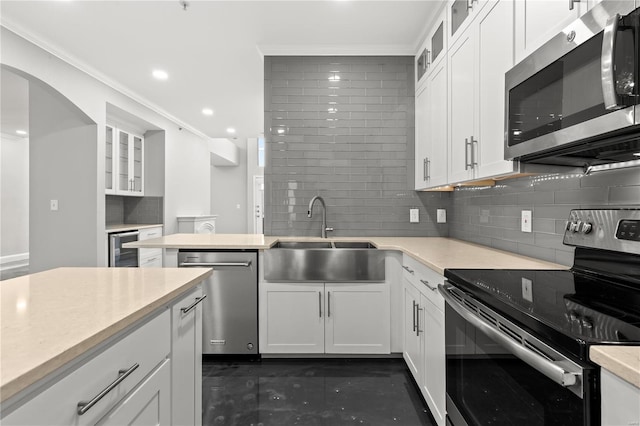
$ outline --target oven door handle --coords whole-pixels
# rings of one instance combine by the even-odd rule
[[[577,384],[579,373],[570,372],[553,362],[543,357],[521,345],[486,321],[480,318],[463,306],[454,298],[449,294],[448,289],[452,287],[439,284],[438,289],[445,300],[453,309],[467,321],[493,339],[504,348],[520,359],[558,384],[564,387],[569,387]]]

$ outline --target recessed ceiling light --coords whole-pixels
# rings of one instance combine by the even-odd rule
[[[232,134],[236,132],[237,131],[233,128],[227,128],[226,130],[227,132]]]
[[[169,77],[167,72],[163,70],[157,69],[152,72],[153,77],[159,80],[167,80],[168,78]]]
[[[27,135],[27,132],[23,130],[16,130],[16,133],[19,135]]]
[[[214,112],[212,109],[208,108],[205,108],[203,109],[202,110],[202,114],[209,116],[211,116],[215,113]]]

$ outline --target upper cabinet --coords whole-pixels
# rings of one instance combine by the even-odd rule
[[[489,0],[454,0],[449,2],[448,11],[449,12],[450,30],[449,36],[451,44],[455,43],[457,39],[461,36],[486,4],[492,2]]]
[[[446,9],[444,9],[438,17],[428,33],[427,36],[419,53],[416,57],[416,93],[425,81],[424,77],[430,74],[436,68],[446,55]]]
[[[106,141],[105,192],[108,194],[113,194],[133,196],[144,196],[144,137],[110,126],[106,126]]]

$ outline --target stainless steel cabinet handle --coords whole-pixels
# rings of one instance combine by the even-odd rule
[[[431,51],[427,49],[426,52],[426,67],[428,68],[430,65],[430,61]]]
[[[418,336],[419,337],[422,330],[420,330],[420,311],[423,311],[423,308],[420,308],[419,305],[416,305],[417,309],[416,310],[416,336]]]
[[[604,31],[602,48],[601,67],[601,82],[605,108],[611,110],[618,108],[616,87],[615,72],[614,68],[615,64],[614,61],[616,41],[618,29],[618,24],[621,16],[617,14],[608,20]]]
[[[476,157],[476,153],[478,148],[478,140],[471,136],[470,139],[471,160],[470,166],[471,165],[472,170],[473,169],[478,165]],[[474,143],[475,145],[475,150],[474,147]]]
[[[403,265],[402,267],[407,271],[412,274],[414,274],[414,270],[413,270],[407,266]]]
[[[426,179],[424,180],[430,180],[430,160],[427,156],[426,161]]]
[[[560,361],[552,361],[531,350],[488,322],[482,319],[473,312],[467,309],[450,294],[448,290],[452,288],[451,286],[438,285],[438,289],[448,305],[472,325],[484,333],[511,353],[561,386],[566,387],[581,383],[582,373],[580,367],[576,366],[579,372],[568,371],[559,365],[561,361],[566,367],[573,363],[568,359]],[[514,329],[518,329],[512,324],[507,324]]]
[[[465,138],[465,170],[468,170],[471,166],[471,164],[469,162],[469,146],[471,145],[468,140],[468,138]]]
[[[319,316],[321,319],[322,315],[322,294],[319,290],[318,294],[319,298],[318,297],[319,303]]]
[[[185,307],[181,308],[181,312],[184,314],[186,314],[192,310],[208,296],[205,293],[204,295],[200,297],[196,297],[195,301],[190,305],[187,307]]]
[[[178,265],[181,267],[249,267],[253,262],[250,261],[246,262],[182,262]]]
[[[327,292],[327,317],[330,317],[331,315],[330,303],[331,299],[330,296],[330,292]]]
[[[416,332],[417,325],[416,324],[416,309],[417,305],[414,299],[412,302],[413,306],[412,311],[413,329],[413,332]]]
[[[123,237],[125,237],[139,235],[140,232],[138,231],[131,231],[133,232],[115,233],[114,232],[114,236]]]
[[[573,10],[574,8],[574,3],[578,3],[582,0],[569,0],[569,10]]]
[[[82,401],[78,402],[77,407],[77,415],[83,415],[97,403],[105,396],[116,387],[140,366],[136,363],[129,368],[125,370],[119,370],[119,377],[115,380],[97,395],[89,401]]]
[[[423,181],[426,181],[427,179],[427,160],[426,156],[423,160]]]
[[[429,281],[420,279],[420,283],[421,282],[426,286],[432,291],[437,291],[437,287],[433,286],[430,285]]]

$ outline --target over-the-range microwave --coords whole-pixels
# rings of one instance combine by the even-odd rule
[[[506,73],[505,132],[505,159],[529,163],[565,165],[588,168],[605,164],[628,162],[637,163],[640,158],[640,8],[640,0],[604,0]]]

